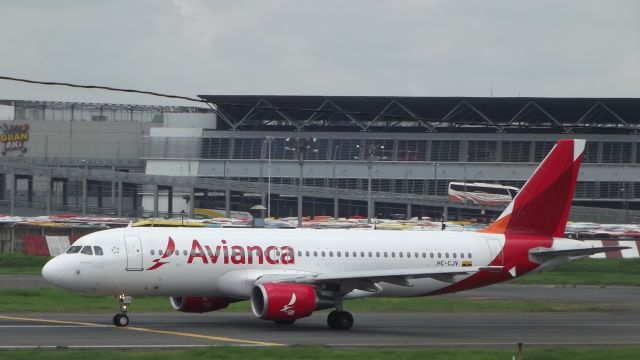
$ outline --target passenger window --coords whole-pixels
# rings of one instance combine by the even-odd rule
[[[468,258],[472,258],[472,254],[470,253],[468,253]]]
[[[357,252],[355,251],[353,251],[352,255],[354,256],[352,257],[357,257]]]
[[[152,248],[150,251],[150,255],[154,255],[155,253],[155,252]]]
[[[388,253],[386,252],[384,252],[384,256],[385,258],[388,257]]]
[[[401,252],[398,253],[400,258],[404,257],[403,256],[403,253]]]
[[[314,251],[313,254],[314,257],[317,257],[317,251]]]
[[[163,254],[163,250],[159,250],[158,253],[161,257]]]
[[[325,257],[326,255],[325,251],[322,251],[321,254],[322,257]]]
[[[91,247],[92,246],[84,246],[81,251],[82,254],[90,255],[94,255],[93,254]]]
[[[407,257],[410,258],[411,257],[411,253],[409,252],[407,252]]]
[[[464,258],[464,253],[460,253],[460,258]]]
[[[376,257],[379,258],[380,256],[380,252],[376,252]]]
[[[349,257],[349,252],[347,251],[345,251],[344,255],[345,253],[345,257]]]
[[[449,254],[447,251],[445,254],[445,258],[449,258]]]
[[[72,246],[65,252],[68,254],[74,254],[80,252],[80,251],[82,247],[80,246]]]
[[[434,254],[432,251],[430,254],[430,258],[434,258]]]
[[[179,250],[175,250],[174,254],[177,256],[179,255]]]
[[[183,250],[183,255],[186,256],[187,256],[187,250]]]
[[[302,252],[300,251],[298,251],[298,257],[302,257]]]
[[[457,254],[455,253],[453,253],[453,258],[457,258]]]
[[[329,257],[333,257],[333,251],[329,251]]]
[[[361,257],[365,257],[365,253],[363,252],[360,253]],[[369,257],[371,257],[371,252],[369,252]]]
[[[101,247],[97,246],[94,246],[94,251],[95,255],[100,256],[104,255],[103,254],[103,251]]]
[[[306,257],[309,257],[310,256],[310,252],[308,251],[306,251],[305,254]]]
[[[337,257],[341,257],[341,251],[337,251]]]

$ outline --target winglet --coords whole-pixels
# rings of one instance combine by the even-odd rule
[[[573,139],[563,139],[558,141],[551,151],[538,167],[520,191],[495,222],[479,232],[505,234],[526,234],[559,237],[563,237],[579,170],[585,146],[585,140]]]

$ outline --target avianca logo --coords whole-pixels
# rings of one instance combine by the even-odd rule
[[[286,265],[295,263],[295,252],[293,248],[289,246],[269,246],[265,247],[248,245],[250,246],[228,245],[226,240],[222,240],[214,247],[206,244],[203,246],[198,240],[193,239],[191,248],[187,262],[189,264],[200,261],[204,264],[215,264],[219,263],[228,264],[281,264]],[[153,265],[146,270],[154,270],[169,262],[165,260],[175,252],[175,245],[173,239],[169,237],[167,247],[162,257],[153,260]]]
[[[155,263],[150,267],[145,270],[153,270],[158,268],[170,262],[165,261],[161,261],[166,259],[169,257],[174,253],[175,249],[175,244],[172,238],[170,237],[169,236],[167,247],[161,258],[154,259],[152,262]]]
[[[295,293],[292,293],[292,296],[289,303],[283,307],[280,311],[283,312],[289,316],[293,316],[295,313],[294,306],[296,302],[297,299]]]

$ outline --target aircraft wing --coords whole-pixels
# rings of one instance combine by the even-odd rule
[[[284,276],[266,276],[259,279],[256,283],[272,282],[285,283],[302,283],[311,284],[336,283],[347,285],[353,289],[358,289],[368,291],[377,291],[374,283],[383,282],[403,286],[412,286],[406,279],[428,278],[432,278],[440,281],[453,283],[455,275],[468,275],[483,270],[499,270],[503,267],[497,266],[489,266],[479,267],[468,266],[464,267],[449,267],[427,268],[400,269],[384,270],[373,270],[338,272]]]
[[[571,257],[583,256],[587,256],[603,252],[617,251],[626,249],[630,248],[627,246],[604,246],[600,247],[585,248],[573,249],[569,249],[557,250],[542,248],[536,248],[529,251],[530,255],[537,260],[546,261],[556,257],[560,257],[564,256]]]

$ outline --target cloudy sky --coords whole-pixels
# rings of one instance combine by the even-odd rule
[[[0,30],[1,34],[0,75],[51,81],[61,81],[149,90],[189,96],[200,94],[273,94],[425,96],[496,96],[601,97],[640,97],[640,1],[541,0],[522,1],[367,0],[115,0],[0,0]],[[19,84],[0,80],[0,99],[20,99],[154,104],[187,104],[182,102],[144,96]]]

